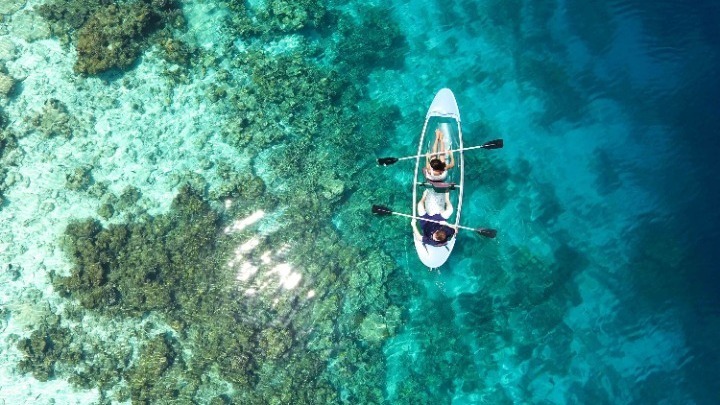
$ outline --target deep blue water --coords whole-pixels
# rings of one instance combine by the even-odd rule
[[[677,1],[588,3],[587,2],[445,2],[414,8],[411,3],[395,10],[401,19],[419,20],[406,66],[420,78],[428,103],[434,90],[443,85],[455,90],[464,120],[465,144],[478,144],[502,135],[507,145],[503,151],[468,152],[465,220],[469,226],[493,225],[502,233],[495,242],[461,234],[451,261],[436,275],[426,275],[411,257],[408,264],[425,284],[425,302],[414,301],[409,328],[430,328],[435,337],[420,338],[419,358],[454,369],[440,373],[455,384],[445,388],[456,403],[502,402],[601,403],[714,403],[720,400],[720,352],[715,345],[720,333],[718,278],[719,240],[718,145],[720,86],[718,57],[720,6],[717,2],[686,3]],[[392,87],[406,98],[417,101],[416,88]],[[408,346],[385,346],[390,358]],[[434,369],[427,364],[407,367],[418,372]],[[474,358],[474,364],[456,362],[458,358]],[[399,144],[411,132],[398,134]]]

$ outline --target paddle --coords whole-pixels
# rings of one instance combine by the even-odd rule
[[[497,149],[502,148],[504,144],[502,139],[497,139],[485,143],[482,145],[459,149],[445,151],[445,153],[450,153],[455,152],[472,150],[477,149]],[[399,158],[395,157],[386,157],[377,159],[379,165],[388,166],[393,164],[400,160],[404,160],[417,158],[434,154],[432,153],[427,153],[427,154],[402,157]]]
[[[372,212],[381,216],[397,215],[399,216],[435,223],[443,224],[443,222],[422,218],[417,217],[410,215],[402,213],[395,212],[386,207],[378,205],[372,205]],[[497,231],[493,229],[483,228],[479,228],[477,229],[458,225],[457,228],[466,230],[470,230],[475,232],[482,236],[490,238],[496,238]]]

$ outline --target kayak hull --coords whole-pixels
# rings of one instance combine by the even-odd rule
[[[438,247],[425,244],[420,240],[414,237],[414,242],[419,258],[424,265],[432,269],[438,268],[446,263],[454,247],[456,239],[454,236],[445,246]]]
[[[418,146],[413,187],[413,216],[418,217],[417,204],[426,190],[430,193],[437,193],[438,191],[428,187],[423,170],[426,164],[425,154],[431,152],[435,141],[435,132],[437,128],[444,133],[445,150],[462,149],[463,145],[459,109],[455,98],[451,90],[443,88],[435,96],[426,115]],[[446,190],[449,194],[454,211],[446,220],[451,225],[459,225],[462,203],[464,168],[464,161],[462,151],[454,153],[455,166],[448,171],[448,177],[443,181],[457,185],[453,190]],[[443,246],[431,246],[414,237],[414,242],[418,256],[423,264],[432,269],[437,268],[446,263],[454,247],[457,234]],[[446,161],[449,162],[450,154],[446,154]]]

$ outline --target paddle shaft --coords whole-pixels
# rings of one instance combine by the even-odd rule
[[[481,146],[475,146],[466,148],[458,149],[443,151],[435,153],[429,153],[420,155],[416,155],[404,157],[397,158],[398,161],[403,160],[413,159],[421,157],[427,156],[444,153],[450,153],[464,151],[472,150],[476,149],[487,148],[487,146],[483,145],[479,145]]]
[[[449,227],[456,227],[460,229],[463,229],[478,232],[479,230],[480,229],[476,229],[459,225],[455,225],[455,226],[448,224],[444,222],[428,219],[413,216],[408,214],[400,213],[392,211],[386,211],[391,214],[409,218],[428,222],[440,224],[445,225]]]

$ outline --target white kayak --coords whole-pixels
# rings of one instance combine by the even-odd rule
[[[457,103],[451,90],[443,88],[435,96],[427,112],[419,142],[414,175],[413,194],[413,217],[419,217],[417,204],[425,191],[429,194],[425,205],[428,210],[428,214],[432,214],[438,202],[444,204],[445,192],[449,195],[454,211],[446,220],[448,224],[458,226],[460,222],[462,204],[464,172],[463,146],[460,115]],[[447,177],[442,182],[455,185],[449,189],[434,188],[428,183],[423,170],[426,165],[425,155],[431,152],[436,138],[435,134],[436,128],[444,133],[445,147],[447,151],[460,149],[454,157],[455,161],[455,167],[449,169]],[[448,259],[454,247],[457,233],[444,246],[435,246],[428,244],[417,238],[413,238],[418,255],[423,264],[432,269],[442,266]],[[446,161],[450,162],[450,157],[447,153]],[[422,234],[421,222],[417,222]]]

